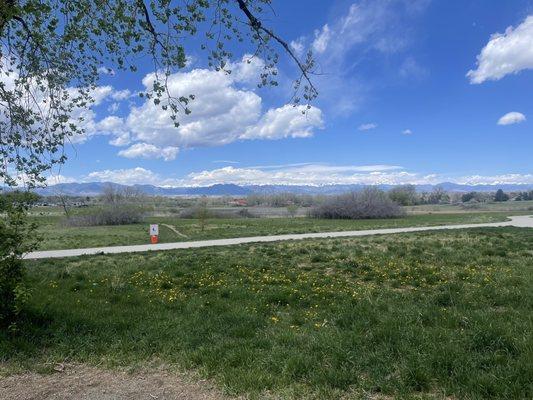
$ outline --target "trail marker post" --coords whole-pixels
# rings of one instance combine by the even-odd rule
[[[158,242],[159,231],[158,224],[151,224],[150,227],[150,239],[152,244],[157,244]]]

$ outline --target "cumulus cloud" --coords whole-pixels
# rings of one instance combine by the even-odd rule
[[[261,97],[248,86],[256,80],[264,66],[264,60],[246,54],[241,61],[227,64],[232,74],[221,71],[198,69],[173,74],[168,77],[167,86],[173,97],[194,95],[195,99],[188,105],[192,112],[188,116],[184,113],[179,116],[179,127],[175,126],[169,110],[164,110],[147,98],[142,104],[132,106],[128,115],[123,118],[112,116],[105,119],[96,127],[114,136],[110,143],[118,146],[131,145],[129,149],[123,150],[118,154],[126,157],[161,158],[168,160],[174,159],[179,148],[219,146],[240,140],[293,138],[312,136],[314,130],[323,126],[322,111],[316,107],[286,105],[263,112]],[[142,82],[146,89],[150,88],[156,78],[155,74],[147,74]]]
[[[402,134],[405,135],[412,135],[413,133],[411,129],[406,129],[402,131]]]
[[[291,137],[308,137],[313,135],[314,128],[321,128],[323,124],[321,110],[315,107],[307,108],[302,105],[298,106],[286,105],[282,107],[268,110],[256,124],[246,130],[247,131],[238,138],[245,139],[277,139]]]
[[[132,96],[131,90],[125,89],[124,90],[114,91],[111,94],[111,99],[119,101],[124,100]]]
[[[510,112],[502,116],[498,121],[498,125],[508,125],[517,124],[525,121],[526,119],[525,115],[519,112]]]
[[[479,84],[489,80],[498,80],[509,74],[517,73],[525,69],[533,69],[533,16],[528,16],[522,23],[515,28],[509,26],[503,34],[499,33],[493,34],[488,42],[477,57],[477,69],[468,71],[467,76],[472,84]]]
[[[76,125],[84,130],[84,134],[75,136],[70,138],[71,143],[84,143],[93,136],[102,135],[107,135],[112,133],[116,136],[125,136],[124,126],[121,118],[114,116],[109,116],[97,122],[97,115],[93,109],[105,103],[103,102],[114,100],[107,108],[108,112],[115,113],[120,106],[119,102],[130,96],[129,90],[116,91],[112,86],[107,85],[105,86],[99,86],[90,91],[90,95],[94,101],[90,107],[77,108],[72,111],[71,119]],[[72,95],[75,96],[75,89],[72,89]],[[125,142],[122,139],[121,143]]]
[[[160,148],[151,144],[143,143],[137,143],[124,150],[119,151],[118,155],[127,158],[159,159],[160,158],[166,161],[174,160],[180,150],[176,147],[168,146],[169,147]]]
[[[358,128],[359,131],[364,131],[371,130],[377,128],[377,124],[373,123],[364,123],[366,124],[361,124]]]
[[[257,84],[259,80],[259,76],[265,67],[265,61],[258,57],[247,54],[242,57],[242,59],[238,62],[229,62],[226,67],[227,70],[231,71],[230,76],[231,80],[234,82],[252,84]]]
[[[262,99],[249,87],[255,84],[265,65],[263,59],[246,54],[239,62],[228,63],[227,67],[231,72],[197,69],[187,72],[174,74],[168,77],[168,88],[174,97],[195,95],[195,99],[190,106],[193,112],[189,115],[180,114],[180,127],[176,128],[171,118],[171,114],[149,100],[139,105],[132,105],[128,114],[124,117],[110,115],[97,122],[95,111],[91,108],[74,110],[73,120],[83,119],[79,124],[87,132],[71,140],[76,143],[82,143],[94,135],[111,135],[110,144],[117,146],[131,146],[118,154],[125,157],[156,158],[171,160],[175,158],[180,147],[217,146],[243,139],[273,139],[292,137],[310,136],[315,128],[322,127],[322,115],[319,109],[311,108],[305,117],[298,112],[303,108],[290,109],[286,106],[268,110],[264,114],[262,108]],[[118,111],[120,101],[130,98],[133,93],[129,90],[116,90],[110,85],[95,88],[91,94],[95,101],[93,106],[100,106],[105,100],[115,101],[106,107],[111,114]],[[142,82],[148,91],[156,78],[155,74],[147,74]]]

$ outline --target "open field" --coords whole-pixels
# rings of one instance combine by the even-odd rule
[[[43,238],[38,250],[46,250],[141,244],[149,243],[148,223],[160,223],[160,242],[164,243],[196,240],[298,233],[394,228],[414,226],[428,226],[493,222],[505,221],[506,216],[531,213],[524,211],[523,212],[445,213],[408,215],[402,218],[388,219],[344,220],[334,220],[305,218],[209,218],[203,230],[200,222],[196,219],[184,219],[176,217],[147,217],[144,223],[116,226],[78,227],[68,227],[63,224],[63,218],[59,216],[36,216],[32,219],[39,225],[38,234]],[[174,230],[164,225],[170,225]]]
[[[409,206],[403,207],[407,212],[411,214],[442,213],[474,213],[479,212],[483,213],[488,212],[497,212],[508,211],[512,212],[527,211],[533,210],[533,201],[507,201],[505,202],[490,202],[455,204],[423,205]]]
[[[148,254],[82,257],[74,259],[26,262],[33,295],[26,318],[15,335],[0,333],[1,366],[4,374],[30,370],[49,372],[56,363],[67,362],[137,369],[147,365],[162,365],[170,371],[190,371],[208,378],[229,395],[246,395],[253,398],[442,398],[532,398],[533,387],[533,229],[490,228],[448,232],[431,232],[352,239],[320,240],[188,250]]]

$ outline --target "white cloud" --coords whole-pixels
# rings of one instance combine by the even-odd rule
[[[109,116],[105,118],[98,122],[98,129],[104,131],[111,132],[115,132],[122,128],[123,126],[123,122],[122,118],[115,116]]]
[[[405,135],[412,135],[413,133],[411,129],[406,129],[402,131],[402,134]]]
[[[94,108],[111,99],[120,101],[132,95],[128,90],[117,91],[111,86],[107,85],[105,86],[99,86],[90,91],[90,95],[94,101],[90,107],[78,108],[74,109],[71,116],[71,120],[79,127],[85,130],[84,134],[71,137],[70,140],[73,143],[84,143],[90,138],[97,135],[105,135],[112,134],[122,139],[113,139],[113,142],[119,142],[123,145],[126,144],[124,138],[128,136],[121,118],[114,116],[109,116],[99,121],[98,122]],[[108,112],[114,113],[119,109],[119,102],[113,102],[107,108]],[[71,96],[77,95],[75,89],[71,89]]]
[[[151,144],[143,143],[136,143],[128,148],[120,151],[118,154],[119,155],[126,158],[132,158],[155,159],[161,158],[167,161],[174,160],[179,152],[179,148],[170,146],[168,147],[160,148]]]
[[[509,26],[503,34],[497,33],[492,35],[489,41],[477,57],[477,69],[468,71],[467,76],[472,84],[479,84],[489,80],[498,80],[509,74],[517,73],[523,69],[533,69],[533,16],[528,16],[522,23],[515,28]]]
[[[261,58],[249,54],[245,54],[239,62],[230,62],[225,68],[231,71],[230,77],[233,82],[243,83],[248,84],[254,85],[260,82],[259,76],[265,67],[265,62]]]
[[[376,128],[377,128],[378,125],[374,123],[364,123],[366,124],[361,124],[358,128],[359,131],[363,131],[372,130]]]
[[[107,110],[112,114],[116,113],[118,110],[120,106],[121,105],[117,102],[115,102],[108,106]]]
[[[533,174],[503,174],[501,175],[486,176],[478,175],[474,175],[462,177],[455,180],[455,182],[460,184],[475,185],[492,185],[515,184],[533,184]]]
[[[52,174],[46,178],[46,185],[54,185],[66,183],[72,183],[76,182],[76,179],[59,174]]]
[[[115,91],[111,94],[111,99],[119,101],[124,100],[132,96],[132,94],[130,90],[126,89],[123,90]]]
[[[212,163],[216,163],[229,164],[238,164],[241,162],[230,160],[213,160]]]
[[[320,54],[325,52],[328,46],[332,33],[328,25],[329,24],[325,24],[321,30],[315,30],[315,38],[312,44],[312,48],[316,53]]]
[[[196,57],[189,55],[187,55],[186,58],[185,64],[185,68],[188,68],[192,66],[196,63],[197,60]]]
[[[195,99],[190,106],[192,113],[188,115],[180,114],[179,118],[180,126],[176,129],[171,118],[170,111],[166,111],[157,106],[150,100],[145,101],[141,106],[132,108],[126,120],[126,125],[134,140],[161,146],[191,147],[223,145],[237,140],[242,133],[259,119],[261,114],[261,98],[252,91],[240,90],[233,86],[230,76],[222,72],[218,72],[202,69],[196,69],[189,72],[174,74],[168,77],[168,87],[173,96],[187,96],[191,94],[195,94]],[[151,73],[142,81],[148,89],[155,78]]]
[[[93,105],[95,105],[95,106],[99,105],[106,99],[114,93],[113,87],[108,85],[104,86],[99,86],[90,91],[90,95],[94,101]],[[74,88],[72,93],[73,95],[76,93]]]
[[[109,143],[115,146],[123,146],[127,145],[131,142],[130,135],[128,131],[122,118],[115,116],[109,116],[96,123],[95,130],[101,134],[108,135],[113,135],[113,139]]]
[[[309,137],[313,135],[314,128],[321,128],[323,123],[321,110],[313,106],[307,110],[304,105],[296,106],[288,105],[274,109],[270,109],[255,125],[247,129],[245,133],[238,138],[244,139],[277,139],[291,137]]]
[[[99,67],[97,70],[98,73],[105,75],[115,76],[116,73],[115,72],[112,68],[106,67]]]
[[[506,125],[517,124],[525,121],[526,119],[525,115],[519,112],[510,112],[502,116],[498,121],[498,125]]]
[[[188,105],[192,112],[189,116],[184,113],[179,115],[179,127],[175,126],[170,112],[154,104],[152,100],[145,99],[143,103],[130,106],[129,114],[122,118],[111,114],[98,122],[93,108],[74,109],[73,120],[84,118],[78,124],[85,129],[85,134],[71,139],[74,143],[82,143],[94,135],[110,135],[110,144],[117,146],[131,146],[118,154],[125,157],[160,158],[167,160],[174,160],[180,148],[211,146],[219,146],[240,140],[265,139],[278,139],[292,137],[307,137],[312,135],[315,128],[321,128],[323,124],[321,110],[312,106],[304,116],[301,112],[305,106],[293,107],[288,105],[263,111],[261,97],[249,86],[254,85],[265,66],[263,59],[247,54],[238,62],[228,63],[227,67],[231,72],[197,69],[187,72],[181,72],[170,75],[167,81],[168,90],[175,97],[194,95],[195,99]],[[108,112],[113,113],[119,110],[119,102],[132,96],[131,90],[116,90],[110,85],[95,88],[91,94],[95,101],[93,106],[99,106],[105,101],[116,100],[107,106]],[[156,75],[152,73],[145,76],[142,82],[146,90],[150,90]]]
[[[424,182],[428,181],[423,176],[405,171],[401,167],[384,165],[366,166],[335,166],[315,164],[302,165],[304,166],[282,167],[275,169],[262,169],[257,167],[237,168],[230,166],[213,170],[208,170],[189,174],[181,183],[186,186],[207,186],[219,183],[231,183],[243,185],[311,185],[316,186],[334,184],[398,184],[410,182]]]
[[[179,116],[179,127],[175,126],[171,118],[171,113],[147,99],[140,105],[131,107],[129,114],[123,119],[116,117],[96,126],[101,130],[106,130],[113,135],[112,144],[120,146],[133,143],[133,147],[118,153],[124,156],[132,157],[136,155],[149,154],[155,157],[156,151],[140,152],[141,148],[146,149],[169,149],[166,156],[159,156],[170,161],[179,148],[219,146],[240,140],[267,139],[277,139],[293,137],[310,137],[315,129],[323,127],[322,111],[314,106],[307,109],[303,105],[296,107],[289,105],[270,109],[263,113],[261,97],[246,86],[257,79],[264,67],[263,60],[246,54],[240,62],[227,64],[232,73],[203,69],[194,69],[188,72],[181,72],[170,75],[167,81],[167,86],[173,97],[194,95],[195,99],[188,104],[192,112],[189,116],[182,112]],[[156,78],[155,74],[148,74],[143,80],[143,84],[148,90]]]
[[[329,21],[305,37],[298,39],[298,43],[309,43],[315,57],[318,75],[314,77],[314,83],[320,93],[320,97],[331,109],[331,113],[338,115],[348,115],[355,111],[365,99],[369,91],[381,86],[389,79],[386,70],[376,74],[363,71],[374,71],[377,65],[382,65],[385,56],[387,65],[396,60],[401,60],[404,64],[398,63],[397,70],[406,76],[424,76],[428,74],[427,69],[415,61],[405,61],[399,57],[390,57],[390,54],[404,52],[415,39],[412,21],[426,9],[428,0],[359,0],[350,2],[347,8],[333,16]],[[395,72],[393,79],[397,80],[398,76]]]
[[[375,0],[361,0],[350,5],[346,14],[342,15],[330,24],[324,25],[321,30],[316,30],[313,48],[319,54],[327,52],[327,57],[334,62],[342,61],[353,48],[358,45],[363,45],[383,53],[395,53],[406,48],[410,40],[406,27],[406,21],[424,10],[427,5],[415,8],[411,7],[411,2],[407,1]]]
[[[170,179],[165,179],[152,171],[139,167],[135,167],[137,168],[125,169],[109,170],[95,171],[82,178],[82,181],[87,182],[112,182],[126,185],[143,184],[151,184],[161,186],[177,186],[178,181]]]
[[[299,38],[290,42],[290,46],[291,48],[298,57],[302,57],[304,56],[305,48],[305,37],[299,37]]]
[[[246,185],[297,185],[320,186],[337,184],[342,185],[389,185],[412,184],[437,184],[443,182],[453,182],[461,184],[476,185],[533,184],[533,174],[520,174],[514,173],[489,176],[479,175],[473,175],[454,178],[440,174],[424,174],[416,172],[408,171],[399,166],[389,165],[359,165],[294,164],[290,165],[271,166],[267,168],[258,166],[237,168],[232,166],[190,173],[183,178],[168,178],[147,169],[139,167],[128,169],[106,170],[96,171],[77,179],[66,177],[61,175],[56,178],[50,178],[48,183],[59,182],[112,182],[129,185],[138,184],[150,184],[158,186],[174,187],[183,186],[208,186],[220,183]]]

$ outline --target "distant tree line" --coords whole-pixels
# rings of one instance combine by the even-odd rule
[[[301,207],[309,207],[317,204],[323,201],[324,196],[320,196],[307,194],[298,194],[287,192],[286,193],[266,194],[252,194],[247,196],[247,204],[250,206],[258,206],[281,207],[287,207],[293,205]]]
[[[524,201],[533,200],[533,190],[532,190],[528,192],[527,191],[521,192],[519,192],[516,196],[514,200],[517,201]]]
[[[70,226],[99,226],[132,224],[142,222],[146,211],[145,202],[146,196],[139,190],[132,188],[118,188],[109,184],[104,190],[103,194],[99,196],[97,205],[84,213],[78,213],[72,216],[64,206],[66,220],[66,224]]]

